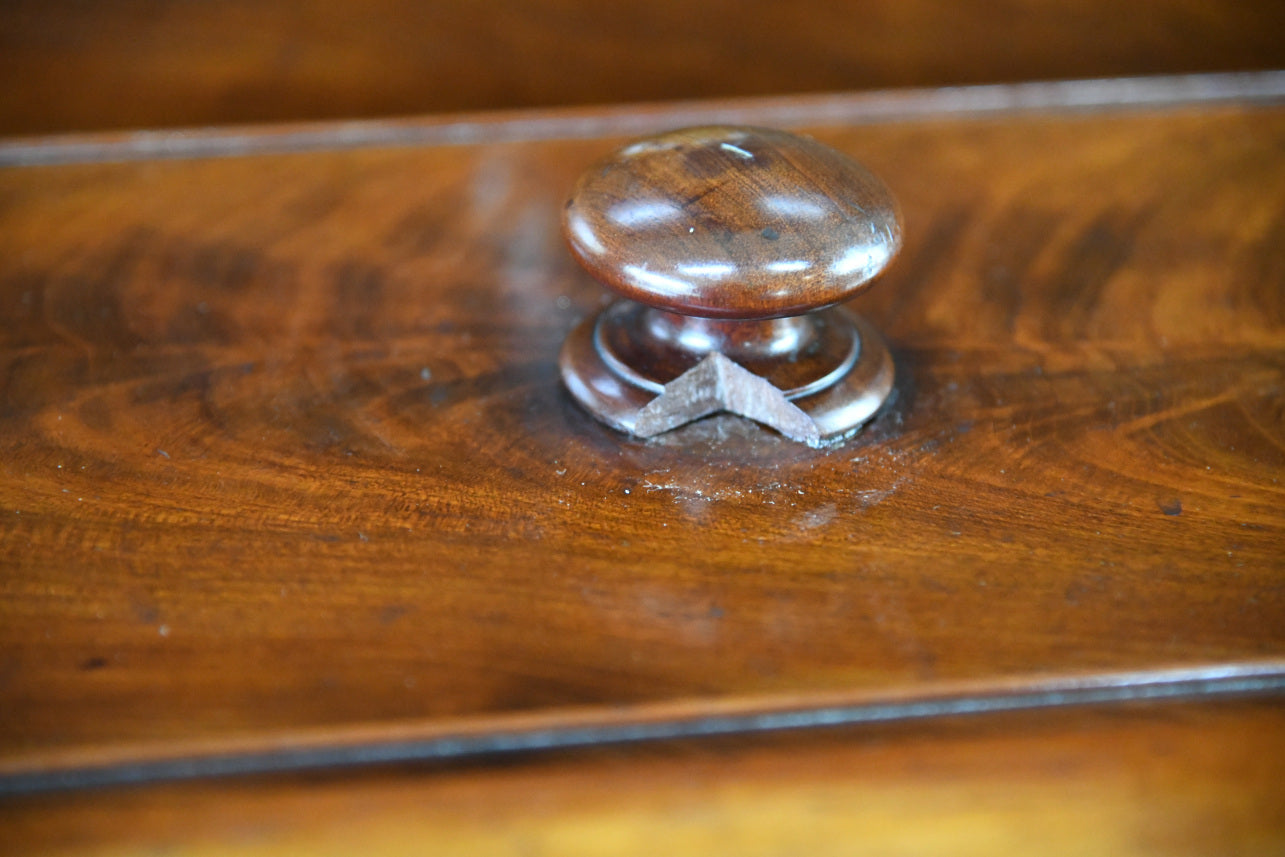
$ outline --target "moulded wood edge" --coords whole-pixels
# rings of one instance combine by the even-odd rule
[[[1233,103],[1274,103],[1285,99],[1285,70],[1121,78],[1106,78],[660,103],[473,113],[385,120],[337,121],[120,132],[0,139],[0,168],[149,160],[221,157],[360,148],[470,145],[642,135],[691,124],[736,124],[799,128],[1043,112],[1176,108]]]
[[[1011,677],[973,681],[943,681],[910,688],[745,696],[715,699],[686,699],[620,707],[595,707],[512,713],[468,718],[413,720],[301,729],[222,738],[35,751],[0,760],[0,796],[216,776],[230,776],[456,759],[610,744],[844,726],[1076,706],[1285,693],[1285,658],[1225,663],[1213,663],[1131,671]]]

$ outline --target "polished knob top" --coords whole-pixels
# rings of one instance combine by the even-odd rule
[[[563,228],[573,254],[594,277],[627,298],[674,313],[712,318],[761,319],[795,315],[843,301],[858,293],[889,264],[901,245],[901,225],[895,202],[883,183],[851,158],[810,138],[775,130],[713,125],[679,130],[640,140],[622,148],[581,176],[564,211]]]

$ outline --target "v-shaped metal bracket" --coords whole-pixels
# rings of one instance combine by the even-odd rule
[[[710,354],[694,367],[664,386],[663,392],[639,411],[633,431],[639,437],[651,437],[712,414],[727,412],[751,419],[776,430],[786,437],[813,447],[821,446],[819,427],[809,415],[790,402],[778,388],[719,353]]]

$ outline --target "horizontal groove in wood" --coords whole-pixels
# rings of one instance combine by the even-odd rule
[[[430,844],[434,855],[558,855],[562,857],[740,854],[848,857],[858,842],[862,853],[966,857],[1039,854],[1043,857],[1203,857],[1231,854],[1278,854],[1285,835],[1285,708],[1276,696],[1049,709],[830,729],[587,748],[490,762],[398,765],[285,775],[206,779],[14,796],[0,802],[0,824],[12,853],[52,855],[130,854],[346,857],[353,854],[419,857]]]
[[[397,120],[303,123],[269,126],[122,132],[0,140],[0,168],[81,163],[238,156],[275,153],[394,146],[470,145],[647,134],[690,124],[748,124],[784,127],[815,127],[1055,111],[1180,108],[1204,104],[1277,101],[1285,97],[1285,70],[1001,84],[784,97],[779,96],[607,107],[524,110]]]
[[[325,729],[302,729],[219,740],[81,748],[0,760],[0,796],[208,777],[239,776],[470,758],[505,753],[542,751],[663,740],[763,733],[1067,707],[1166,700],[1175,702],[1285,692],[1285,660],[1224,664],[1129,672],[1033,677],[1002,681],[947,682],[894,692],[840,692],[676,701],[611,709],[598,708],[419,722],[361,724]]]

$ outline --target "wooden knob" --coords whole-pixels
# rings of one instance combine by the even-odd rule
[[[814,140],[775,130],[726,126],[693,128],[671,132],[626,146],[580,178],[564,211],[564,232],[574,256],[597,279],[626,298],[684,315],[713,318],[756,319],[796,315],[842,302],[854,296],[887,266],[901,245],[901,229],[895,202],[886,187],[862,166],[841,153]]]
[[[769,129],[717,126],[677,130],[627,145],[580,177],[564,210],[563,229],[572,254],[595,278],[624,297],[572,333],[563,350],[560,367],[569,390],[591,413],[618,429],[646,438],[720,410],[741,414],[814,446],[847,436],[873,415],[892,389],[892,364],[885,345],[867,323],[841,309],[827,309],[861,292],[890,262],[901,245],[900,221],[893,197],[878,179],[850,158],[809,138]]]

